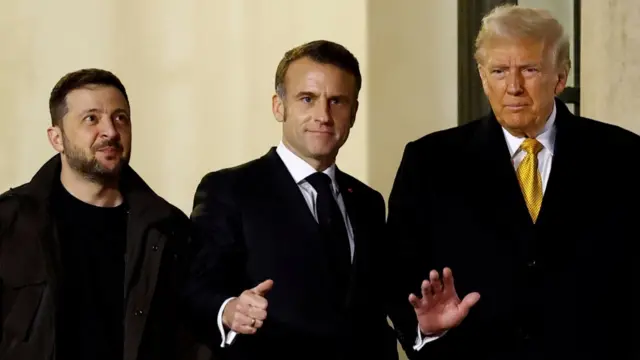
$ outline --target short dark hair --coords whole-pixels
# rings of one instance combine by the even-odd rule
[[[333,65],[353,75],[356,81],[356,92],[360,91],[362,84],[362,79],[358,61],[354,55],[342,45],[326,40],[318,40],[309,42],[294,48],[286,52],[278,65],[275,77],[275,91],[280,97],[284,97],[286,92],[285,87],[285,77],[288,69],[291,63],[299,59],[306,57],[317,63]]]
[[[57,82],[51,92],[49,102],[49,108],[52,124],[54,126],[60,126],[62,118],[66,115],[68,109],[66,101],[66,97],[71,91],[91,85],[113,86],[123,94],[128,104],[129,100],[125,88],[121,81],[111,72],[101,69],[91,68],[89,69],[83,69],[66,74]]]

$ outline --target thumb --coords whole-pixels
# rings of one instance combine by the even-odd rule
[[[273,280],[269,279],[268,279],[259,284],[251,290],[255,293],[261,296],[264,296],[273,286]]]
[[[466,314],[480,299],[480,294],[477,292],[472,292],[474,293],[467,294],[462,301],[459,306]]]

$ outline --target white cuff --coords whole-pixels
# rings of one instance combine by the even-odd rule
[[[232,330],[227,334],[225,334],[224,327],[222,320],[222,317],[225,307],[229,301],[233,300],[236,297],[232,297],[224,301],[218,313],[217,320],[217,324],[221,335],[222,341],[220,347],[224,347],[232,344],[237,334],[236,332]]]
[[[417,332],[417,336],[415,344],[413,348],[414,350],[419,351],[426,344],[430,342],[439,338],[445,334],[446,334],[446,331],[441,334],[442,335],[434,336],[425,336],[423,339],[422,333],[419,326],[418,325]]]

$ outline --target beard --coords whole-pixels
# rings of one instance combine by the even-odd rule
[[[107,146],[113,147],[121,152],[123,151],[123,146],[118,140],[110,140],[102,142],[93,146],[87,151],[72,144],[64,134],[63,136],[63,143],[64,149],[63,153],[70,167],[84,178],[92,182],[102,184],[111,183],[117,181],[123,167],[128,164],[128,159],[125,155],[120,156],[118,163],[113,167],[105,167],[95,156],[97,150]]]

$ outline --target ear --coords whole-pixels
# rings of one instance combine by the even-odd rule
[[[274,116],[278,122],[284,122],[285,117],[284,100],[280,98],[280,96],[276,94],[274,94],[272,98],[272,111]]]
[[[350,127],[353,127],[355,123],[356,117],[357,112],[359,107],[359,101],[356,100],[351,116],[351,122]]]
[[[50,143],[55,150],[59,153],[63,152],[64,150],[63,140],[63,136],[61,128],[57,126],[52,126],[47,129],[47,135]]]
[[[558,78],[554,89],[555,95],[562,93],[566,87],[567,82],[568,78],[568,75],[566,71],[562,71],[558,74]]]

